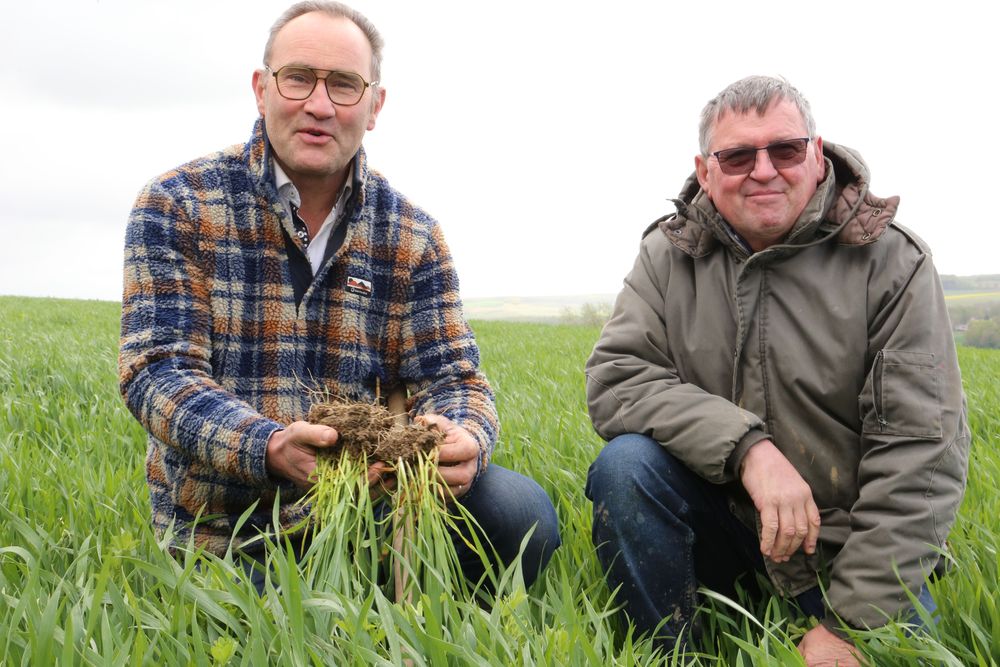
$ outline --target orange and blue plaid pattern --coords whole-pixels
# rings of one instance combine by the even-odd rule
[[[161,534],[173,523],[175,545],[189,541],[222,554],[234,538],[237,545],[271,528],[274,500],[280,490],[279,529],[286,529],[305,517],[305,509],[295,504],[302,491],[267,475],[264,453],[269,436],[283,425],[305,417],[313,388],[356,400],[375,401],[376,387],[407,386],[412,412],[444,414],[474,434],[487,461],[499,430],[492,390],[479,369],[479,351],[463,316],[457,276],[438,223],[391,188],[380,174],[368,170],[362,150],[355,161],[355,195],[341,223],[348,225],[344,244],[319,271],[297,307],[282,230],[295,239],[293,226],[274,189],[263,125],[258,119],[251,141],[188,163],[150,182],[138,196],[126,231],[119,373],[121,392],[130,411],[150,433],[146,468],[155,529]],[[233,535],[242,515],[252,507],[237,536]]]

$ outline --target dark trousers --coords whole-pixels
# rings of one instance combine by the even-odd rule
[[[593,503],[593,541],[610,589],[618,589],[618,600],[639,631],[650,632],[664,619],[668,618],[657,635],[668,639],[691,630],[699,584],[732,598],[737,580],[751,593],[758,592],[755,574],[765,572],[757,534],[733,516],[723,489],[701,478],[654,440],[638,434],[625,434],[608,443],[589,470],[585,494]],[[804,613],[822,619],[826,612],[819,586],[798,595],[795,602]],[[920,602],[929,611],[936,609],[926,585],[919,595]],[[907,621],[920,623],[919,617],[912,613]]]

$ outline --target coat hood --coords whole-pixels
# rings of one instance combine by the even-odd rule
[[[816,244],[835,238],[838,243],[849,245],[863,245],[876,242],[895,217],[900,197],[879,198],[869,192],[870,172],[860,154],[853,149],[824,141],[824,157],[826,161],[826,175],[783,243],[774,246],[792,250],[797,247]],[[732,228],[724,220],[700,186],[696,174],[692,174],[685,183],[678,198],[672,200],[677,211],[660,218],[647,228],[644,236],[658,228],[673,244],[693,258],[709,254],[720,244],[746,253]]]

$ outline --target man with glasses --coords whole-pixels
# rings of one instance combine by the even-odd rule
[[[337,447],[336,429],[303,422],[314,388],[340,398],[368,402],[408,390],[410,411],[439,426],[446,436],[438,454],[441,481],[472,514],[502,561],[512,563],[532,526],[521,561],[529,585],[559,544],[555,511],[545,491],[534,481],[489,462],[499,429],[493,393],[479,367],[479,350],[463,316],[454,266],[438,224],[369,167],[361,144],[365,131],[372,130],[387,95],[379,83],[383,39],[363,15],[337,2],[312,1],[294,4],[273,25],[265,48],[263,68],[252,73],[259,117],[249,141],[189,163],[153,180],[139,195],[127,229],[120,365],[121,391],[130,410],[149,432],[147,471],[155,528],[162,533],[173,525],[175,545],[194,544],[222,555],[235,537],[236,547],[271,530],[275,498],[280,492],[279,527],[298,525],[305,509],[297,502],[311,486],[318,452]],[[470,579],[480,577],[482,564],[460,538],[455,543]],[[385,464],[374,464],[368,480],[392,485]]]
[[[586,492],[594,504],[593,540],[609,583],[635,625],[666,640],[698,628],[696,591],[700,584],[732,596],[737,578],[747,591],[756,592],[755,572],[767,576],[777,593],[795,600],[802,611],[823,621],[805,634],[799,646],[808,664],[857,664],[848,628],[876,627],[895,617],[917,622],[910,595],[932,612],[935,606],[924,582],[938,563],[965,487],[969,437],[956,352],[940,283],[925,243],[894,221],[899,198],[880,199],[869,192],[869,169],[855,151],[820,139],[807,101],[787,81],[754,76],[729,85],[702,111],[696,169],[675,202],[676,211],[646,229],[637,260],[587,364],[588,407],[597,432],[610,441],[590,469]]]

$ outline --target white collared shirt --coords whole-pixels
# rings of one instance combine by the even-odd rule
[[[353,171],[353,161],[348,165],[346,182],[338,194],[335,204],[328,215],[324,220],[317,234],[311,238],[305,252],[314,277],[321,267],[327,244],[334,228],[344,209],[353,189],[352,175]],[[281,202],[291,216],[291,206],[300,207],[301,203],[300,195],[296,187],[278,163],[272,158],[272,163],[275,185]]]

